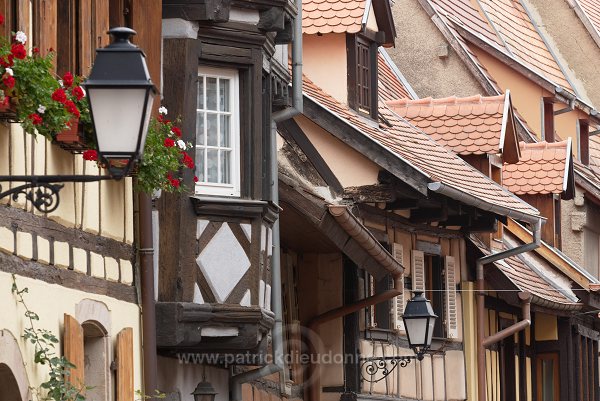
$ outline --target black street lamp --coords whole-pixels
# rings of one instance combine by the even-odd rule
[[[215,390],[211,383],[207,381],[203,380],[203,381],[199,383],[192,394],[194,398],[194,401],[213,401],[218,393]]]
[[[132,166],[140,157],[144,149],[153,100],[156,90],[151,80],[142,50],[130,42],[129,38],[137,32],[127,27],[120,27],[109,30],[114,39],[113,43],[103,49],[97,49],[97,55],[90,75],[83,85],[87,92],[91,115],[95,130],[99,158],[107,164],[110,175],[117,179],[121,178],[129,172]]]
[[[98,148],[99,159],[108,167],[109,175],[96,176],[84,175],[22,176],[0,176],[0,182],[25,182],[25,184],[17,186],[3,192],[0,185],[0,199],[10,196],[16,201],[19,195],[24,195],[39,212],[50,213],[58,208],[60,201],[59,194],[64,182],[90,182],[111,179],[120,179],[126,175],[142,155],[146,138],[153,100],[156,90],[150,79],[144,53],[130,42],[129,38],[136,33],[131,28],[112,28],[109,32],[114,38],[113,43],[102,49],[97,49],[97,56],[89,78],[83,85],[86,89],[92,118],[94,125],[94,135]]]
[[[403,316],[403,320],[410,348],[415,352],[415,356],[395,356],[362,358],[361,375],[364,380],[375,383],[385,379],[397,366],[405,367],[414,359],[421,361],[431,346],[433,332],[437,316],[434,312],[431,304],[423,294],[423,292],[415,291],[412,299],[407,302]]]
[[[422,360],[426,351],[430,348],[436,319],[437,317],[434,312],[430,302],[426,299],[422,292],[416,291],[412,299],[408,301],[403,315],[403,319],[407,335],[410,348],[415,352],[418,360]]]

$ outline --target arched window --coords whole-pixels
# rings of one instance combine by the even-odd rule
[[[7,330],[0,330],[0,401],[26,401],[30,399],[29,386],[21,353],[16,338]]]
[[[110,343],[107,331],[100,323],[93,321],[87,321],[82,324],[84,345],[84,382],[89,388],[86,392],[86,399],[96,401],[107,401],[111,399],[110,389],[112,388],[111,384],[110,369]]]
[[[21,399],[21,396],[19,391],[19,387],[15,377],[11,370],[6,364],[0,363],[0,388],[2,389],[0,392],[0,401],[26,401]]]

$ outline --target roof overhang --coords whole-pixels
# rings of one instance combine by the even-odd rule
[[[514,115],[510,93],[510,90],[507,89],[505,93],[505,98],[502,123],[501,133],[499,145],[499,149],[502,154],[503,161],[512,164],[517,163],[520,159],[520,148],[518,140]]]

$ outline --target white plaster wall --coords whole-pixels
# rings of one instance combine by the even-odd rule
[[[105,296],[92,294],[33,279],[17,276],[17,283],[20,288],[28,287],[29,293],[25,295],[25,299],[30,309],[40,316],[40,321],[35,323],[38,328],[46,328],[62,339],[63,319],[63,313],[76,317],[76,306],[82,299],[93,299],[104,303],[109,308],[111,321],[110,332],[111,347],[114,349],[117,334],[125,327],[133,327],[134,389],[142,389],[141,336],[140,311],[137,305]],[[24,314],[24,308],[19,304],[11,292],[12,278],[8,273],[0,272],[0,329],[9,331],[18,341],[26,368],[28,379],[31,385],[36,387],[47,380],[47,369],[34,363],[34,347],[29,343],[25,343],[21,336],[26,325]]]

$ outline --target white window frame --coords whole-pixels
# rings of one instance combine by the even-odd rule
[[[240,176],[241,172],[240,159],[240,123],[239,100],[239,72],[234,69],[225,69],[199,66],[198,71],[198,77],[222,78],[230,80],[230,97],[231,123],[230,127],[231,133],[231,163],[230,167],[231,179],[231,184],[213,183],[199,180],[195,186],[195,193],[201,195],[229,196],[236,197],[240,197]],[[211,148],[207,144],[199,145],[197,140],[195,151],[199,148]],[[206,181],[207,175],[207,161],[205,157],[203,166],[205,169],[204,178]],[[205,112],[207,109],[199,109],[196,104],[196,120],[198,112]],[[196,127],[196,139],[198,139],[198,127]],[[205,122],[204,127],[205,133],[208,127]],[[204,90],[206,94],[206,85],[203,85]],[[221,119],[217,119],[219,125]]]

